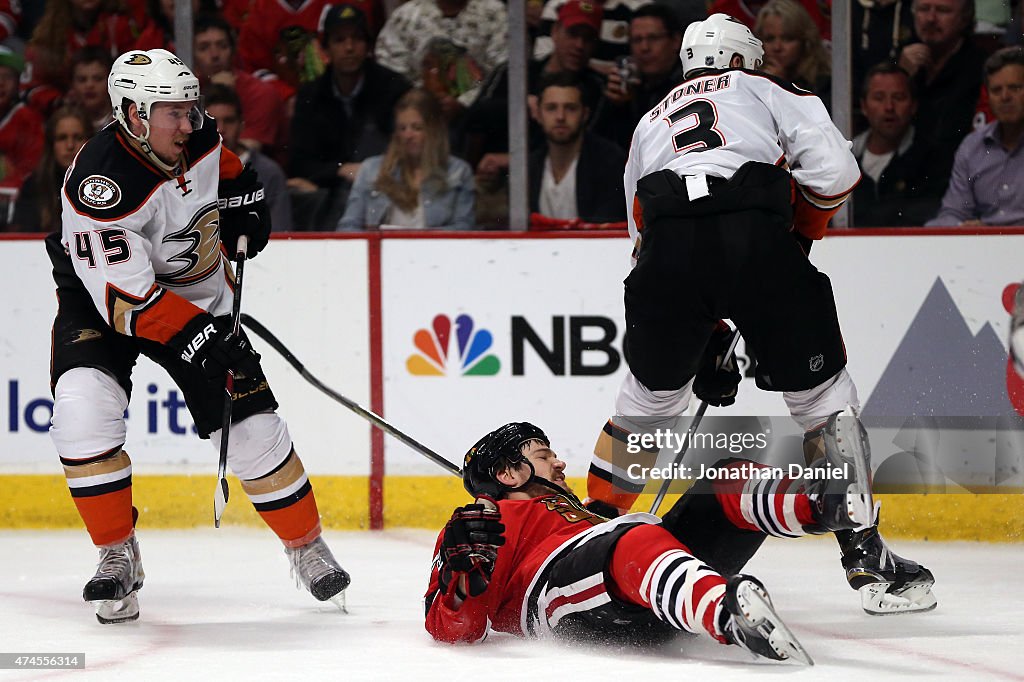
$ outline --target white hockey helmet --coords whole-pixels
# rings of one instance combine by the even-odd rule
[[[199,81],[189,68],[171,52],[161,49],[153,49],[148,51],[134,50],[121,55],[115,60],[108,78],[108,90],[115,118],[126,132],[143,144],[144,148],[149,153],[147,142],[150,134],[150,117],[153,105],[158,102],[194,102],[195,106],[188,116],[194,131],[202,127],[203,116],[199,106],[200,92]],[[140,137],[131,132],[127,111],[129,103],[135,103],[144,127],[144,132]]]
[[[728,69],[733,56],[738,53],[744,60],[743,68],[756,69],[762,65],[764,52],[761,41],[755,37],[749,28],[741,22],[725,14],[712,14],[705,20],[691,23],[686,29],[681,46],[680,54],[684,75],[699,69]]]

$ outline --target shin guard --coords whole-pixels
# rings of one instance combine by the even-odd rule
[[[72,498],[95,546],[112,545],[123,542],[132,534],[134,527],[134,510],[132,504],[131,462],[127,453],[119,447],[97,457],[81,460],[61,458],[66,478]]]
[[[318,511],[311,485],[297,454],[292,450],[282,463],[271,472],[259,478],[241,481],[241,485],[257,512],[287,547],[299,547],[305,545],[319,537],[321,530]]]

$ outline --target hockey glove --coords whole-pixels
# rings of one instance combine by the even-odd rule
[[[220,218],[220,238],[232,254],[240,235],[248,236],[247,258],[253,258],[267,245],[271,230],[271,222],[269,210],[265,198],[265,190],[256,173],[250,165],[246,165],[241,173],[235,179],[221,179],[218,190],[218,206]]]
[[[253,350],[247,338],[242,335],[235,336],[232,332],[232,322],[229,316],[215,317],[205,312],[193,318],[171,341],[170,345],[178,351],[182,360],[199,368],[210,381],[222,382],[229,370],[238,378],[259,376],[261,369],[259,364],[260,355]]]
[[[505,527],[501,522],[500,511],[488,510],[481,504],[470,504],[455,510],[445,529],[440,551],[442,564],[439,574],[439,582],[442,592],[447,594],[449,587],[453,582],[457,584],[461,576],[466,575],[468,595],[457,594],[461,598],[480,595],[486,590],[494,569],[498,548],[505,543],[504,533]]]
[[[720,321],[713,333],[705,350],[701,368],[697,372],[693,385],[693,390],[697,397],[711,405],[720,406],[732,405],[735,401],[741,377],[733,354],[726,358],[731,339],[732,331],[725,323]]]

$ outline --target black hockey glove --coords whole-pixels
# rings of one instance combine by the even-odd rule
[[[271,218],[265,198],[265,190],[255,171],[247,164],[239,175],[233,179],[221,179],[218,190],[218,199],[220,238],[233,258],[237,245],[238,237],[245,234],[248,238],[247,258],[253,258],[267,245],[271,230]]]
[[[737,366],[734,353],[727,360],[725,357],[731,340],[732,330],[724,323],[720,322],[714,331],[705,350],[701,368],[697,372],[693,385],[693,391],[698,398],[714,406],[731,406],[735,401],[741,376]]]
[[[202,313],[189,322],[171,341],[169,345],[179,352],[182,360],[199,368],[210,381],[222,382],[229,370],[238,378],[259,376],[261,369],[259,363],[260,355],[253,350],[247,338],[242,335],[237,336],[232,333],[232,322],[229,316],[214,317],[208,313]]]
[[[442,564],[439,574],[439,582],[442,593],[446,594],[451,583],[457,583],[462,574],[467,577],[468,595],[457,594],[458,597],[478,596],[486,590],[494,569],[498,548],[506,542],[503,536],[505,528],[501,521],[500,511],[488,510],[481,504],[471,504],[456,509],[446,526],[440,550]]]

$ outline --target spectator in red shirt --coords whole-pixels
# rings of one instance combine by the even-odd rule
[[[38,112],[19,101],[19,79],[24,67],[24,61],[22,57],[8,48],[0,46],[0,188],[20,189],[24,180],[34,169],[42,153],[43,141],[43,124]]]
[[[71,56],[85,46],[99,46],[105,48],[112,58],[131,49],[142,29],[116,0],[48,0],[44,14],[34,30],[26,51],[28,67],[24,78],[29,103],[40,112],[47,113],[70,85]]]
[[[248,17],[251,16],[251,7],[254,0],[220,0],[219,4],[220,12],[232,27],[236,35],[240,32]]]
[[[337,3],[330,0],[253,0],[249,15],[259,19],[244,22],[239,36],[238,51],[245,68],[252,72],[267,71],[275,74],[294,90],[303,84],[314,80],[324,72],[327,60],[317,40],[317,34],[322,31],[322,22],[329,6]],[[383,22],[383,6],[381,0],[358,0],[346,3],[357,6],[367,17],[372,41]]]
[[[21,22],[22,14],[19,0],[0,0],[0,40],[4,40],[16,34]]]
[[[146,13],[148,17],[148,22],[145,28],[139,36],[132,49],[140,50],[165,49],[172,52],[176,52],[174,38],[175,8],[175,0],[146,0]],[[214,12],[218,9],[214,0],[191,0],[193,16],[206,12]]]
[[[235,43],[230,24],[221,15],[208,15],[197,16],[194,34],[193,50],[194,70],[203,89],[212,83],[228,86],[234,90],[241,101],[242,109],[245,113],[245,123],[241,133],[241,143],[250,150],[257,151],[264,148],[279,146],[283,141],[285,125],[285,105],[277,89],[270,83],[263,81],[235,66]]]

